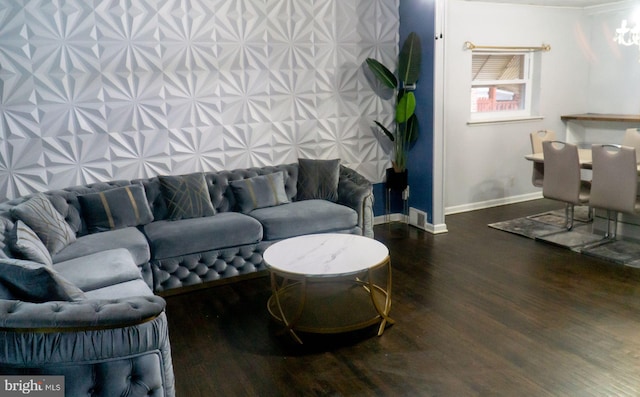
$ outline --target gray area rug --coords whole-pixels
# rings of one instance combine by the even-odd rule
[[[618,240],[605,243],[594,247],[581,249],[581,253],[591,256],[634,267],[640,267],[640,244],[633,242]]]
[[[571,231],[562,230],[561,232],[540,236],[536,238],[538,240],[564,247],[578,252],[582,251],[583,247],[598,243],[602,241],[603,237],[602,235],[592,233],[592,228],[590,224],[575,225]]]
[[[588,207],[576,207],[574,218],[574,228],[569,232],[563,227],[565,221],[564,210],[552,211],[506,221],[491,223],[488,227],[563,247],[594,257],[632,267],[640,267],[640,244],[635,242],[623,240],[609,241],[603,240],[603,236],[592,232],[592,228],[588,218]]]
[[[564,229],[560,226],[535,220],[528,217],[524,217],[511,220],[493,223],[489,224],[489,227],[534,239],[541,236],[560,232]]]
[[[558,210],[532,215],[525,217],[499,222],[489,224],[490,227],[504,231],[535,239],[540,237],[565,231],[564,227],[565,221],[564,210]],[[576,207],[574,214],[574,230],[586,225],[588,221],[588,208],[584,207]]]

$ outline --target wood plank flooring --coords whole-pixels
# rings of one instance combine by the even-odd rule
[[[342,335],[303,335],[305,345],[297,345],[270,320],[265,306],[271,292],[267,276],[166,298],[178,397],[221,396],[640,396],[640,269],[630,268],[590,258],[565,249],[489,228],[486,224],[559,208],[558,204],[543,199],[524,203],[447,216],[448,233],[436,236],[399,224],[375,226],[376,237],[390,248],[393,268],[393,303],[391,315],[397,322],[378,338],[374,328]]]

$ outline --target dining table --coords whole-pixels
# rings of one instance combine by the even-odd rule
[[[591,149],[578,148],[578,155],[580,167],[586,169],[592,169],[592,153]],[[534,153],[525,155],[525,159],[538,163],[544,163],[544,157],[542,152]]]
[[[582,169],[592,169],[592,149],[580,148],[579,147],[578,152],[579,164]],[[538,163],[544,163],[544,157],[542,152],[538,153],[534,153],[525,155],[525,159]],[[637,171],[640,176],[640,164],[638,164]]]

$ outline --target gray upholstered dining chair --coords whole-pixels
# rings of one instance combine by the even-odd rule
[[[618,213],[640,213],[640,201],[638,197],[638,177],[636,151],[635,147],[603,144],[593,144],[592,149],[592,183],[589,203],[591,207],[607,210],[607,228],[605,239],[616,240]]]
[[[622,142],[622,146],[625,146],[635,148],[636,153],[640,152],[640,129],[636,128],[628,128],[625,132]]]
[[[548,130],[539,130],[530,133],[531,145],[533,154],[543,152],[542,143],[544,141],[551,141],[556,140],[556,135],[554,131]],[[543,187],[544,171],[544,163],[538,162],[533,162],[532,184],[537,187]]]
[[[543,141],[543,149],[544,163],[546,172],[543,181],[543,197],[563,202],[565,203],[565,223],[564,227],[568,230],[572,230],[574,222],[574,209],[575,205],[588,204],[590,196],[590,182],[582,180],[577,146],[573,144],[559,141]],[[591,220],[591,207],[589,210],[589,217]]]

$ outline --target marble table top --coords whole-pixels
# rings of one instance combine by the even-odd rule
[[[360,272],[385,262],[388,258],[389,254],[388,248],[379,241],[363,236],[348,234],[316,234],[295,237],[278,242],[267,248],[264,254],[264,260],[269,268],[276,271],[313,277],[333,277],[347,275]]]

